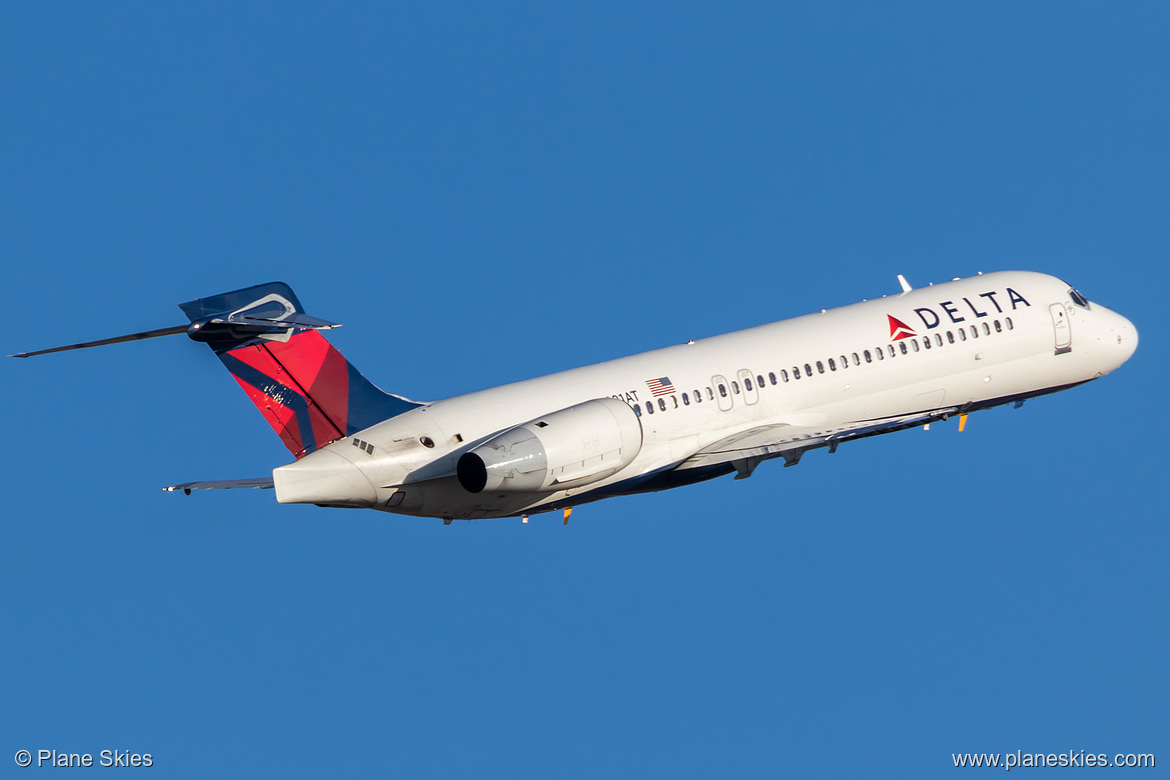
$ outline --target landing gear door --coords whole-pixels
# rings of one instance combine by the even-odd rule
[[[1055,355],[1071,352],[1071,329],[1067,311],[1062,303],[1052,303],[1050,307],[1050,313],[1053,321],[1055,341]]]

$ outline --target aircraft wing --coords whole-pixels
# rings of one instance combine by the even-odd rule
[[[803,451],[827,445],[833,452],[839,443],[923,425],[961,411],[955,407],[880,420],[860,421],[848,430],[834,432],[826,429],[821,420],[809,419],[795,419],[791,422],[760,426],[735,433],[703,448],[676,467],[681,470],[726,463],[747,463],[745,477],[760,461],[781,456],[785,457],[789,465],[795,465]]]
[[[736,433],[703,448],[679,465],[677,471],[751,459],[758,461],[780,456],[786,452],[797,451],[826,444],[829,434],[814,427],[785,424],[781,423],[756,427]]]

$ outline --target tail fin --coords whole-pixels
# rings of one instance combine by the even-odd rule
[[[318,332],[338,325],[308,316],[290,287],[282,282],[273,282],[179,304],[192,323],[187,332],[192,339],[208,343],[297,459],[338,438],[342,438],[421,405],[396,395],[385,393],[371,383]]]

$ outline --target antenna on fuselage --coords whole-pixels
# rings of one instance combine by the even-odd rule
[[[903,293],[907,293],[913,290],[911,286],[902,274],[898,274],[897,278],[903,292]]]

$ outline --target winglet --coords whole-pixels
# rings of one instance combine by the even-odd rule
[[[898,274],[897,278],[900,284],[903,293],[909,292],[913,289],[902,274]]]

